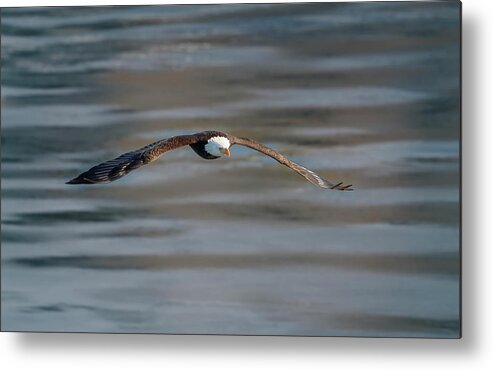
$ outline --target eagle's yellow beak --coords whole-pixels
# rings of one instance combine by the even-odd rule
[[[226,156],[230,157],[230,152],[228,148],[221,148],[221,152],[225,154]]]

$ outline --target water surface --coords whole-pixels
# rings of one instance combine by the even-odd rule
[[[451,2],[415,3],[374,3],[343,4],[102,7],[2,9],[1,208],[2,232],[2,330],[299,335],[451,337],[459,336],[459,94],[459,5]],[[328,178],[354,184],[356,191],[347,193],[320,190],[270,159],[245,148],[232,148],[232,158],[206,162],[187,149],[178,150],[108,186],[67,186],[64,182],[93,165],[163,137],[212,129],[250,137],[282,152]]]

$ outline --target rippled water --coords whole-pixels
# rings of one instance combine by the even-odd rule
[[[307,335],[457,337],[459,333],[459,130],[459,4],[447,2],[413,3],[374,3],[363,4],[251,5],[2,9],[1,208],[2,232],[2,330]],[[110,185],[68,186],[63,183],[93,165],[162,137],[212,129],[250,137],[277,149],[328,178],[354,184],[355,191],[346,193],[320,190],[272,160],[244,148],[232,147],[232,158],[206,162],[187,149],[178,150]]]

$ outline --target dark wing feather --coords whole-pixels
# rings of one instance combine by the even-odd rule
[[[333,183],[325,179],[314,172],[298,164],[291,161],[278,152],[252,140],[247,138],[230,137],[231,145],[236,145],[234,144],[245,146],[260,152],[273,158],[280,163],[290,168],[295,171],[313,184],[322,188],[344,191],[353,190],[350,185],[346,185],[341,182],[337,183]]]
[[[66,183],[68,184],[87,184],[106,183],[114,181],[134,170],[155,160],[163,154],[171,150],[194,143],[201,139],[200,135],[182,135],[158,141],[136,150],[124,154],[114,159],[107,161],[95,166]]]

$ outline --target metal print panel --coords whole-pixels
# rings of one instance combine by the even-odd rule
[[[1,13],[1,224],[1,327],[3,331],[330,336],[459,338],[460,326],[460,2],[369,2],[353,3],[185,5],[109,7],[2,8]]]

